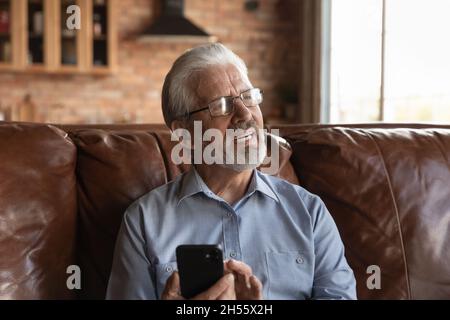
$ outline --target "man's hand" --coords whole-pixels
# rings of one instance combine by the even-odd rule
[[[224,270],[226,274],[210,288],[204,292],[194,297],[193,300],[263,300],[262,289],[262,284],[252,272],[252,270],[248,265],[243,262],[235,260],[230,260],[225,262],[224,263]],[[174,272],[168,279],[163,293],[161,298],[164,300],[180,300],[185,299],[181,295],[179,276],[178,272]]]
[[[203,292],[192,298],[194,300],[236,300],[235,285],[235,278],[233,273],[228,273],[219,280],[211,287],[207,290]],[[174,272],[168,279],[164,290],[161,297],[162,300],[184,300],[185,298],[181,296],[179,276],[178,272]]]
[[[255,275],[253,275],[251,267],[243,262],[235,260],[229,260],[224,263],[224,268],[226,272],[234,274],[235,278],[235,282],[236,300],[263,300],[262,289],[262,285]]]

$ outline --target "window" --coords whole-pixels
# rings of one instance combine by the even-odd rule
[[[397,122],[432,122],[441,123],[450,122],[450,39],[447,34],[450,29],[450,20],[446,17],[450,11],[450,0],[340,0],[333,1],[331,6],[330,59],[330,74],[329,105],[330,123],[340,123],[378,121]]]

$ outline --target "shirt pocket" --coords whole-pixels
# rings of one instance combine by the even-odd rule
[[[161,298],[162,293],[164,290],[167,280],[172,274],[173,272],[178,270],[177,267],[177,263],[178,262],[175,261],[166,263],[161,264],[157,264],[155,267],[156,277],[156,292],[159,299]]]
[[[311,295],[313,280],[313,270],[311,258],[309,254],[299,251],[288,251],[284,252],[266,252],[266,259],[268,270],[268,299],[308,299]]]

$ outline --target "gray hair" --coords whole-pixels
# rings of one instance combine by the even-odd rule
[[[247,68],[242,59],[225,46],[219,43],[214,43],[200,46],[190,49],[180,56],[174,63],[165,78],[162,91],[162,109],[164,118],[166,125],[170,128],[172,121],[178,118],[185,116],[197,102],[197,98],[188,85],[189,78],[196,72],[203,70],[212,65],[233,65],[238,69],[245,81],[250,83],[247,73]]]

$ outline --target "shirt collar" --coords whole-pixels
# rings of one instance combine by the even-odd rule
[[[249,187],[249,192],[253,193],[254,191],[258,191],[267,196],[273,199],[274,201],[279,202],[279,199],[265,180],[262,173],[255,169],[254,172],[252,179],[251,185]]]
[[[202,193],[211,198],[221,201],[223,200],[212,192],[195,169],[193,166],[185,175],[182,180],[181,186],[178,195],[179,199],[177,205],[186,198],[198,193]],[[278,198],[262,176],[261,177],[262,173],[255,169],[254,168],[252,178],[246,195],[242,198],[246,198],[250,196],[256,191],[258,191],[267,196],[271,198],[277,202],[279,202]]]
[[[196,176],[197,174],[194,168],[192,167],[189,171],[185,173],[183,177],[182,176],[181,185],[178,194],[178,201],[177,205],[183,200],[186,198],[203,191],[199,184],[198,184]]]

